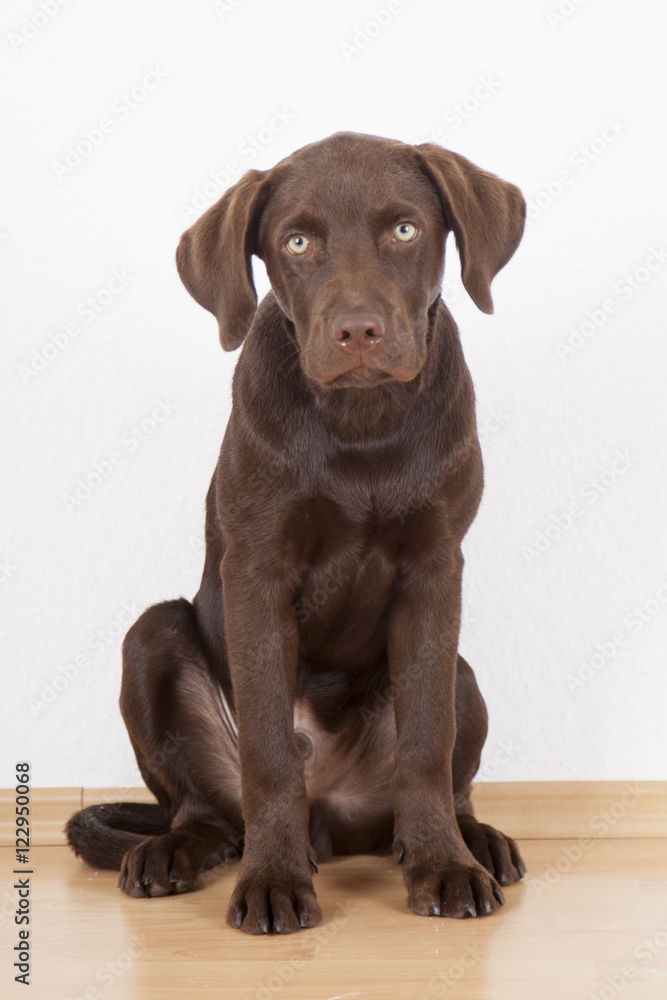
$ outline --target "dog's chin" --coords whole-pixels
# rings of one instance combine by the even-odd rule
[[[396,370],[392,371],[369,365],[361,365],[341,371],[311,371],[306,373],[323,388],[330,389],[354,388],[359,389],[372,388],[376,386],[390,382],[409,382],[417,376],[419,370]]]

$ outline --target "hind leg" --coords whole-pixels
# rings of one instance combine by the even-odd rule
[[[486,707],[472,670],[465,660],[459,655],[457,669],[456,702],[457,733],[453,756],[453,783],[456,813],[459,828],[467,847],[479,863],[494,876],[499,884],[508,885],[521,879],[525,872],[525,867],[515,841],[487,824],[481,823],[475,818],[470,798],[472,780],[479,766],[482,749],[487,735],[488,721]]]
[[[171,810],[171,831],[145,840],[124,855],[119,882],[121,890],[134,897],[159,896],[191,889],[200,873],[240,855],[243,829],[240,799],[240,773],[234,724],[216,682],[202,644],[193,605],[184,600],[166,602],[148,609],[128,632],[123,647],[123,676],[120,705],[144,780],[164,808]]]

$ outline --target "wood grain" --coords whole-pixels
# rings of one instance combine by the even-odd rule
[[[598,837],[615,838],[638,838],[667,837],[667,782],[486,782],[475,785],[473,800],[479,819],[506,831],[516,838],[526,839],[551,837],[576,838]],[[82,807],[97,803],[121,801],[155,802],[153,795],[143,787],[32,789],[31,796],[33,843],[40,846],[65,844],[63,828],[71,814]],[[14,790],[0,790],[0,846],[13,846]]]
[[[486,782],[475,785],[473,801],[478,817],[485,822],[504,830],[519,838],[584,838],[588,837],[625,838],[667,837],[667,782],[652,781],[646,782]]]
[[[63,828],[68,818],[82,806],[82,788],[54,788],[52,789],[30,789],[30,837],[31,845],[38,846],[66,844]],[[1,789],[0,794],[0,846],[15,846],[16,838],[15,826],[16,808],[15,802],[16,794],[15,789]]]
[[[321,866],[315,882],[324,917],[320,927],[286,937],[249,937],[225,927],[224,916],[237,865],[216,869],[200,891],[176,897],[136,900],[119,893],[116,873],[90,870],[65,847],[36,848],[33,855],[31,944],[33,957],[31,996],[35,1000],[184,1000],[438,1000],[663,1000],[667,992],[667,839],[597,839],[584,850],[573,840],[526,840],[520,845],[529,870],[523,883],[505,889],[506,906],[493,917],[461,921],[418,917],[407,911],[400,869],[388,858],[339,858]],[[13,907],[12,851],[0,848],[0,894],[7,914]],[[3,996],[24,995],[10,979],[14,925],[5,922]]]

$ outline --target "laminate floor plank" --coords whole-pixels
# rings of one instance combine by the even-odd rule
[[[580,840],[545,839],[520,842],[529,871],[523,883],[505,889],[506,905],[495,917],[463,921],[418,917],[407,911],[401,873],[390,857],[337,858],[321,867],[315,883],[325,919],[319,928],[289,936],[249,937],[225,926],[224,915],[235,876],[235,866],[222,867],[206,878],[202,890],[177,897],[135,900],[119,893],[116,873],[89,869],[65,847],[35,847],[31,852],[30,991],[14,981],[12,949],[18,939],[14,916],[18,890],[14,888],[15,851],[0,848],[0,906],[2,934],[0,980],[2,996],[27,996],[35,1000],[211,1000],[437,1000],[638,1000],[663,1000],[667,995],[667,839],[598,839],[582,846]]]

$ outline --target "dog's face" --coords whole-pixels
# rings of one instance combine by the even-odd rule
[[[283,164],[263,210],[259,230],[259,254],[265,262],[274,293],[298,345],[304,373],[319,383],[330,388],[374,385],[389,379],[408,381],[415,377],[425,362],[429,307],[439,295],[444,261],[445,227],[437,192],[420,169],[410,147],[353,137],[328,143],[307,147]]]
[[[264,260],[274,293],[299,352],[304,374],[325,388],[366,387],[388,380],[411,381],[421,371],[426,358],[430,307],[438,297],[443,273],[445,237],[454,230],[462,262],[462,281],[479,308],[491,313],[490,281],[515,251],[523,231],[525,204],[519,190],[457,155],[430,144],[414,146],[366,135],[341,133],[303,148],[267,172],[250,171],[182,237],[176,257],[180,275],[193,297],[218,317],[222,347],[236,349],[250,328],[257,304],[250,263],[253,252]]]

